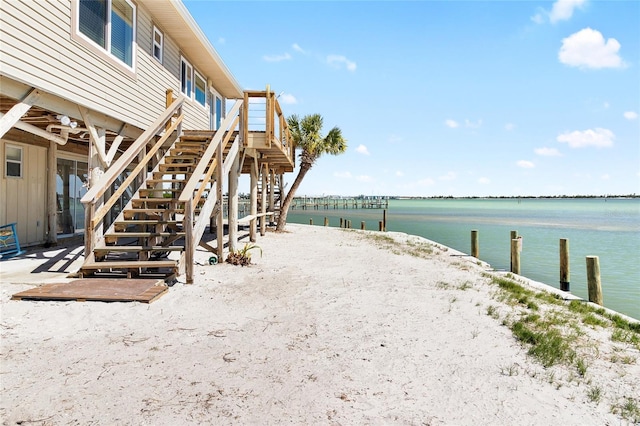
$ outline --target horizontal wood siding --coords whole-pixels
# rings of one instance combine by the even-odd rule
[[[2,74],[29,85],[36,87],[143,129],[159,116],[165,107],[165,90],[170,87],[179,92],[179,50],[165,32],[165,67],[158,63],[151,54],[152,19],[144,8],[137,5],[137,40],[136,73],[134,78],[91,49],[71,38],[71,2],[55,0],[42,1],[4,1],[0,18],[0,44],[2,51],[0,58],[0,69]],[[193,100],[185,105],[185,129],[208,128],[208,112]]]

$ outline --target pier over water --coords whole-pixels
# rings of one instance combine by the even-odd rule
[[[292,202],[291,209],[298,210],[318,210],[322,209],[326,210],[333,209],[387,209],[389,202],[388,197],[373,197],[295,197]]]

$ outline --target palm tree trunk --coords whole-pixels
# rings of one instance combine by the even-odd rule
[[[286,225],[287,215],[291,204],[297,190],[306,174],[310,169],[312,165],[306,162],[301,164],[299,172],[295,179],[282,204],[280,209],[280,213],[276,227],[276,231],[284,231]]]

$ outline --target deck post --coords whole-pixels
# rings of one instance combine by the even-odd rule
[[[239,167],[240,169],[239,160],[240,154],[238,153],[234,159],[232,166],[229,172],[228,220],[229,232],[228,239],[229,237],[229,252],[233,252],[237,250],[238,234],[238,191]]]
[[[266,215],[267,209],[267,186],[269,170],[269,165],[265,163],[261,168],[262,189],[261,192],[261,213],[262,215],[260,219],[260,235],[264,236],[266,232],[266,223],[267,219]]]
[[[250,233],[249,231],[250,242],[256,242],[256,229],[257,221],[256,223],[257,207],[258,179],[258,171],[257,158],[251,159],[250,176],[250,215],[253,217],[250,221]]]
[[[219,208],[214,209],[216,216],[217,244],[216,249],[216,254],[219,261],[221,261],[223,257],[224,239],[223,209],[222,207],[223,201],[223,178],[224,180],[223,171],[223,150],[222,143],[219,143],[217,149],[216,155],[218,159],[218,163],[216,173],[216,189],[217,201]]]
[[[183,227],[185,234],[185,261],[186,283],[189,284],[193,284],[194,266],[193,222],[193,208],[192,201],[190,200],[185,203],[185,212],[183,222]]]

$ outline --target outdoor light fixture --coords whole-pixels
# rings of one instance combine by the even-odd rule
[[[71,125],[71,121],[69,117],[65,115],[57,115],[56,119],[60,120],[61,124],[67,126]],[[77,123],[76,124],[77,126]]]

